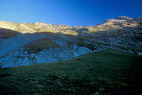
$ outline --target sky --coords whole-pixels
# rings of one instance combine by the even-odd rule
[[[60,24],[74,26],[86,26],[95,25],[100,23],[107,19],[111,19],[120,16],[137,17],[141,17],[142,15],[142,0],[0,0],[0,20],[3,21],[17,22],[20,23],[22,22],[29,23],[41,22],[51,24]]]

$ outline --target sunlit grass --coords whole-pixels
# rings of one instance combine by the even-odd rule
[[[101,27],[97,28],[97,27],[94,28],[90,27],[87,29],[91,32],[97,32],[104,31],[108,31],[108,29]]]

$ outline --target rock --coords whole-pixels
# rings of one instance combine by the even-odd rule
[[[142,55],[142,52],[138,52],[137,55]]]
[[[129,17],[123,16],[118,16],[120,17],[116,17],[115,19],[122,20],[132,20],[134,19]]]

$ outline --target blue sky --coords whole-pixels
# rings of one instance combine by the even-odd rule
[[[29,22],[27,23],[42,22],[52,24],[64,24],[74,26],[86,26],[98,24],[100,23],[104,20],[117,17],[117,16],[121,16],[138,17],[142,16],[142,0],[0,0],[0,20],[6,21],[17,22]]]

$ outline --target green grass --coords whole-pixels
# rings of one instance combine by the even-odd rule
[[[24,46],[24,49],[30,53],[37,53],[43,50],[44,49],[52,48],[59,47],[59,45],[51,40],[47,38],[41,38],[39,39],[38,39],[29,43],[28,44]]]
[[[142,76],[141,78],[142,69],[141,71],[142,65],[140,61],[141,61],[142,56],[133,55],[129,54],[125,54],[121,52],[114,50],[104,50],[106,51],[95,52],[80,56],[71,60],[58,62],[49,64],[37,64],[29,66],[16,67],[12,68],[4,69],[0,69],[0,94],[3,95],[12,95],[10,94],[17,95],[139,95],[141,89],[139,88],[138,90],[138,86],[141,86],[141,82]]]

